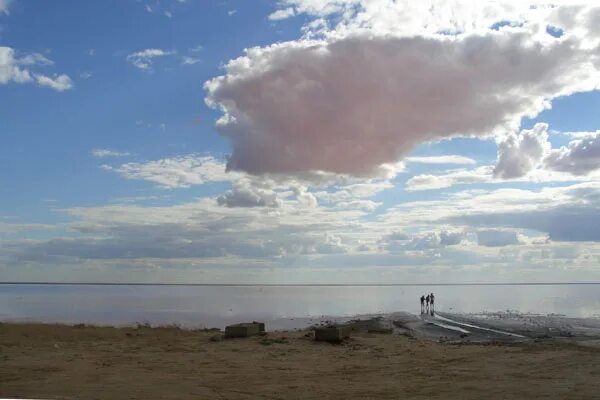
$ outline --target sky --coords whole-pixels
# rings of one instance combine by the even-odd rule
[[[155,0],[57,1],[0,0],[0,281],[27,282],[254,283],[363,283],[600,282],[600,6],[594,1],[468,0]]]

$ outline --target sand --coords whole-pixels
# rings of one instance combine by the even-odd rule
[[[215,331],[185,330],[177,328],[120,328],[31,324],[0,324],[0,397],[71,399],[323,399],[359,398],[364,399],[492,399],[566,399],[600,399],[600,349],[550,341],[503,344],[449,344],[397,335],[355,332],[350,340],[338,345],[316,342],[306,335],[307,331],[271,333],[264,337],[211,341]]]

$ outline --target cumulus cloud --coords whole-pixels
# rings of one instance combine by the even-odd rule
[[[545,160],[545,166],[550,169],[557,171],[566,172],[575,175],[585,175],[593,171],[600,169],[600,131],[599,131],[585,136],[585,137],[572,141],[566,146],[552,150]]]
[[[275,191],[258,188],[246,180],[240,182],[234,183],[233,188],[217,198],[218,204],[228,207],[271,207],[275,208],[281,206],[281,201],[279,200]]]
[[[53,65],[53,62],[42,55],[38,53],[27,54],[21,57],[16,57],[15,50],[9,47],[0,47],[0,84],[6,84],[11,82],[18,83],[28,83],[35,82],[40,86],[46,86],[58,91],[64,91],[73,88],[73,83],[69,76],[65,74],[56,75],[51,77],[38,73],[31,72],[27,67],[38,66],[48,66]]]
[[[134,66],[138,68],[143,70],[147,70],[151,67],[154,62],[154,59],[174,54],[174,51],[167,51],[162,49],[152,48],[147,49],[136,52],[127,55],[126,60]]]
[[[248,49],[245,55],[229,62],[225,74],[206,82],[207,104],[224,112],[217,122],[218,131],[232,142],[232,152],[227,168],[256,174],[273,173],[295,174],[313,170],[360,176],[378,176],[382,164],[395,163],[420,143],[461,135],[474,136],[504,135],[517,129],[523,116],[532,117],[550,106],[552,99],[578,92],[595,90],[598,86],[598,54],[587,45],[594,32],[585,28],[569,30],[558,40],[540,29],[540,22],[549,19],[553,9],[532,10],[528,7],[516,7],[533,20],[525,20],[518,26],[495,30],[480,27],[476,19],[456,25],[455,35],[441,34],[447,26],[441,21],[415,18],[412,13],[404,13],[412,2],[398,1],[405,9],[398,9],[390,2],[376,2],[382,11],[365,17],[364,9],[374,10],[367,1],[339,2],[288,2],[302,12],[327,13],[334,9],[352,7],[351,20],[319,39],[304,39]],[[415,7],[427,11],[435,3],[445,19],[448,10],[462,10],[459,3],[425,2]],[[402,31],[387,30],[377,24],[390,20]],[[584,18],[589,9],[575,7],[576,20]],[[411,31],[401,22],[415,19],[420,27],[409,24]],[[421,24],[435,28],[435,32],[423,31]],[[533,11],[543,14],[544,19],[533,19]],[[496,19],[503,14],[492,13]]]
[[[335,30],[345,32],[361,28],[367,28],[382,33],[392,33],[405,35],[445,33],[460,33],[475,30],[484,30],[496,24],[500,27],[516,27],[528,21],[534,21],[539,24],[542,32],[546,31],[547,23],[552,23],[554,29],[575,29],[597,31],[597,15],[593,12],[578,14],[577,7],[584,5],[596,5],[595,0],[485,0],[475,1],[453,0],[425,0],[416,2],[411,0],[312,0],[279,0],[279,9],[295,8],[297,14],[304,14],[320,19],[332,19],[339,20]]]
[[[236,174],[226,172],[224,163],[211,156],[186,155],[172,158],[168,158],[141,163],[136,162],[128,163],[116,167],[107,165],[102,166],[105,170],[117,172],[126,179],[139,180],[143,180],[155,183],[161,188],[169,189],[184,188],[208,182],[229,181],[235,179]]]
[[[537,123],[532,130],[523,130],[519,135],[511,134],[504,140],[498,144],[498,158],[497,163],[494,169],[494,176],[503,179],[518,178],[526,175],[540,165],[543,159],[550,151],[550,144],[548,141],[548,125],[544,123]]]
[[[600,181],[590,181],[562,187],[546,187],[539,190],[501,189],[490,191],[476,191],[460,192],[447,198],[438,200],[404,203],[387,211],[380,218],[392,226],[402,225],[407,226],[426,224],[450,224],[454,226],[500,229],[512,228],[529,230],[546,234],[550,240],[575,242],[580,241],[600,241],[600,199]]]
[[[465,233],[463,232],[462,232],[443,231],[439,233],[440,241],[440,245],[446,246],[453,245],[457,245],[461,243],[465,238]]]
[[[549,259],[558,269],[575,266],[580,274],[584,267],[591,271],[598,267],[594,263],[600,253],[600,246],[588,243],[584,246],[576,243],[562,244],[554,241],[600,240],[597,233],[600,189],[597,184],[588,183],[562,188],[548,188],[541,191],[506,189],[495,191],[472,191],[456,193],[443,200],[407,202],[375,215],[354,208],[344,209],[319,205],[302,204],[296,195],[307,192],[302,188],[277,193],[279,206],[229,207],[217,198],[206,198],[187,203],[156,207],[125,204],[96,207],[82,207],[63,210],[70,218],[67,228],[78,235],[61,236],[56,234],[50,239],[3,241],[0,253],[0,266],[40,266],[120,265],[124,269],[155,265],[170,271],[178,265],[186,271],[182,276],[211,264],[215,268],[202,279],[216,279],[214,274],[248,268],[252,265],[285,266],[286,283],[295,266],[332,266],[349,274],[362,270],[370,281],[374,281],[374,266],[402,267],[403,271],[412,270],[417,278],[427,271],[454,276],[458,270],[463,280],[469,267],[478,270],[477,279],[486,268],[492,279],[504,270],[514,277],[513,265],[518,262],[522,269],[546,266]],[[526,231],[535,230],[544,240],[519,240],[519,246],[500,247],[501,239],[486,239],[484,233],[474,242],[469,238],[479,231]],[[250,190],[260,188],[261,178],[251,184]],[[567,247],[579,249],[571,255],[564,251]],[[261,278],[269,279],[275,270],[271,269]],[[513,242],[512,237],[503,240],[506,245]],[[561,218],[574,220],[569,225]],[[543,269],[546,278],[550,267]],[[398,231],[401,226],[408,231]]]
[[[15,59],[13,49],[8,47],[0,47],[0,84],[5,84],[9,82],[23,83],[32,81],[32,77],[28,70],[20,67],[18,60]]]
[[[498,157],[495,166],[483,166],[472,169],[450,170],[440,174],[423,174],[414,176],[406,182],[406,189],[410,191],[439,189],[461,184],[494,183],[500,183],[512,181],[529,182],[555,182],[584,181],[588,179],[600,179],[600,132],[568,132],[564,134],[574,139],[567,145],[557,149],[552,149],[548,136],[548,125],[544,123],[539,123],[529,130],[523,130],[518,134],[510,134],[504,137],[498,144]]]
[[[269,260],[286,256],[346,253],[355,240],[348,235],[349,227],[359,214],[352,211],[328,211],[309,207],[299,214],[294,201],[284,203],[272,213],[266,213],[262,207],[247,208],[222,206],[212,199],[203,199],[195,202],[163,207],[143,207],[135,205],[119,205],[63,210],[77,220],[70,228],[82,235],[75,237],[58,237],[53,239],[11,243],[0,252],[0,256],[10,253],[13,260],[22,261],[66,262],[70,260],[147,259],[229,259],[237,256],[245,261],[255,259]]]
[[[460,244],[466,237],[464,232],[458,231],[433,231],[416,234],[411,236],[402,232],[397,232],[384,236],[379,244],[389,252],[421,251],[431,249],[438,249],[447,246],[452,246]]]

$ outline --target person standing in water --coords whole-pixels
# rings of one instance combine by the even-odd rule
[[[424,314],[425,312],[425,297],[423,294],[420,298],[421,312],[421,314]]]
[[[433,317],[435,309],[434,306],[434,294],[433,292],[427,297],[429,297],[430,307],[431,314]]]
[[[429,294],[425,297],[426,305],[426,313],[429,313],[430,296]]]

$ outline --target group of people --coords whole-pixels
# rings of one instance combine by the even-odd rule
[[[435,297],[433,293],[429,294],[420,296],[421,314],[428,314],[430,313],[433,317],[435,308],[434,304],[435,302]]]

